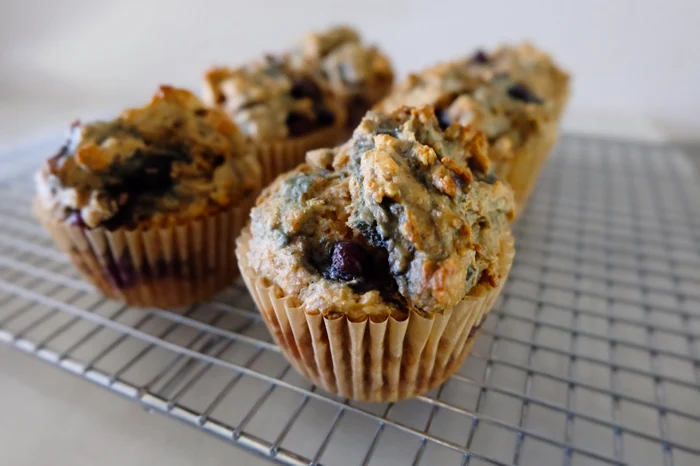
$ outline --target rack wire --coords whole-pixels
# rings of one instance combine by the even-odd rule
[[[417,399],[395,404],[367,404],[334,397],[310,385],[290,368],[271,339],[242,284],[238,283],[212,301],[175,312],[130,309],[102,298],[78,274],[29,214],[33,188],[27,171],[2,181],[0,212],[0,340],[118,394],[224,440],[284,464],[563,465],[604,464],[700,465],[700,189],[687,157],[668,146],[565,135],[544,170],[533,198],[515,228],[517,253],[511,276],[463,368],[443,386]]]

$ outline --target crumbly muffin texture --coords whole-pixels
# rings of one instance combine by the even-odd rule
[[[323,312],[341,312],[353,318],[375,315],[404,314],[411,310],[426,314],[449,311],[478,284],[495,287],[500,279],[498,261],[501,237],[507,230],[513,207],[512,190],[490,174],[486,139],[482,133],[455,124],[443,132],[430,106],[417,109],[403,108],[391,113],[370,112],[355,131],[351,140],[336,149],[322,149],[308,153],[307,163],[280,178],[263,193],[252,213],[249,261],[259,274],[270,279],[288,295],[295,297],[312,310]]]
[[[455,122],[461,125],[472,125],[485,133],[491,146],[490,157],[497,162],[512,157],[515,149],[526,143],[533,134],[537,134],[546,125],[554,119],[554,109],[551,102],[542,98],[523,83],[515,80],[507,73],[492,73],[487,76],[476,72],[462,62],[451,62],[438,65],[419,74],[413,74],[397,85],[390,95],[376,106],[385,111],[405,105],[433,105],[438,119],[443,129]]]
[[[207,107],[189,91],[162,86],[146,106],[124,110],[119,117],[111,121],[99,121],[87,124],[73,123],[65,146],[42,166],[36,177],[38,196],[41,205],[57,217],[79,226],[91,228],[103,226],[109,229],[173,225],[186,220],[216,212],[239,202],[260,187],[260,165],[242,150],[243,139],[235,124],[222,112]]]
[[[388,92],[393,80],[393,72],[390,61],[380,50],[373,46],[366,45],[357,31],[347,26],[338,26],[323,32],[308,33],[292,50],[290,54],[291,61],[296,67],[313,70],[329,83],[330,88],[345,101],[348,109],[349,121],[353,127],[360,121],[365,112]]]
[[[204,101],[227,112],[239,127],[244,135],[251,140],[279,140],[301,136],[326,127],[332,126],[340,116],[333,103],[333,98],[322,81],[313,77],[312,73],[291,68],[286,57],[265,56],[262,60],[236,68],[219,67],[209,70],[205,75]]]

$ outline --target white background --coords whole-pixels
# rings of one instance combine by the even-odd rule
[[[267,51],[279,50],[307,30],[345,21],[358,26],[369,40],[377,42],[390,54],[400,75],[437,61],[463,54],[477,46],[530,38],[554,54],[575,76],[569,119],[581,116],[650,119],[675,135],[693,139],[700,133],[700,2],[696,0],[480,1],[355,0],[347,3],[319,0],[253,1],[215,0],[122,0],[118,1],[72,0],[0,0],[0,146],[65,125],[72,119],[108,115],[123,106],[137,104],[146,99],[160,82],[199,88],[201,71],[213,64],[235,64]]]

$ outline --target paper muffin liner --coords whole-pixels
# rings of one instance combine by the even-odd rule
[[[248,214],[256,196],[249,196],[249,200],[235,207],[173,227],[129,230],[124,228],[111,231],[102,227],[91,229],[71,225],[56,218],[35,199],[33,207],[34,214],[85,278],[109,298],[121,301],[130,306],[172,308],[188,305],[203,301],[232,284],[238,273],[235,251],[235,239],[248,220]]]
[[[533,190],[540,172],[546,161],[556,141],[558,133],[556,123],[552,123],[543,127],[539,134],[531,138],[521,147],[514,152],[512,158],[504,161],[495,163],[495,171],[499,179],[505,180],[512,188],[514,192],[515,208],[515,219],[522,212]]]
[[[326,147],[333,147],[344,140],[346,135],[345,131],[346,115],[345,111],[338,106],[333,106],[337,118],[333,126],[320,129],[304,136],[283,140],[261,141],[250,142],[249,149],[256,157],[262,166],[262,177],[263,187],[268,185],[279,175],[295,168],[305,161],[305,156],[308,151]]]
[[[418,396],[442,384],[463,364],[475,340],[475,335],[483,320],[492,307],[504,284],[512,263],[514,252],[512,235],[508,234],[501,242],[501,280],[498,287],[490,288],[480,285],[474,288],[465,299],[449,312],[425,317],[413,311],[402,320],[386,316],[380,319],[369,317],[361,321],[352,321],[347,316],[325,315],[319,312],[307,312],[295,297],[287,296],[267,278],[259,275],[250,267],[247,259],[251,237],[247,228],[238,239],[237,253],[242,276],[273,337],[294,368],[313,383],[331,393],[356,400],[379,402],[396,401]]]

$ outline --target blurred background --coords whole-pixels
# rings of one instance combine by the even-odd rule
[[[267,51],[282,50],[306,31],[344,22],[360,27],[367,40],[378,43],[393,59],[400,76],[434,62],[468,53],[477,46],[492,47],[502,42],[529,38],[551,53],[574,74],[574,91],[565,127],[584,120],[649,121],[673,137],[685,140],[700,139],[700,68],[696,61],[700,56],[700,3],[696,0],[631,0],[543,1],[431,2],[412,0],[356,0],[352,2],[333,2],[322,0],[271,1],[181,0],[123,0],[116,2],[85,0],[0,0],[0,148],[64,128],[72,119],[109,116],[125,106],[143,103],[160,82],[199,89],[201,72],[213,64],[237,64]]]

